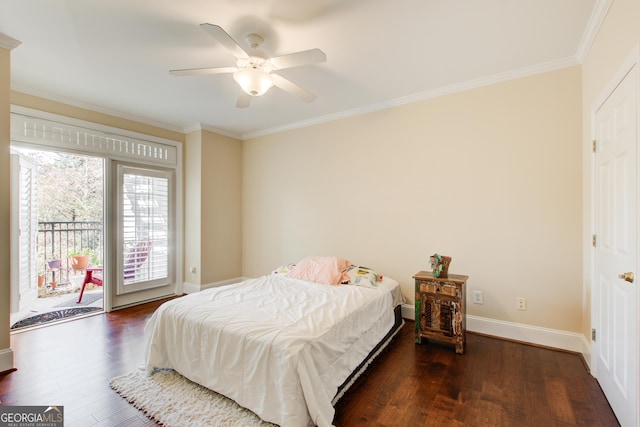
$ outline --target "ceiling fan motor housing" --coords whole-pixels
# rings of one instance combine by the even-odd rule
[[[252,49],[255,49],[259,47],[264,41],[264,39],[259,35],[252,33],[247,36],[247,41],[249,45]]]

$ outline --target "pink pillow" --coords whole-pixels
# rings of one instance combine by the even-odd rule
[[[333,256],[327,257],[315,256],[311,256],[303,259],[294,266],[286,275],[288,277],[322,284],[339,285],[346,277],[348,281],[348,276],[346,272],[351,263],[347,260]]]

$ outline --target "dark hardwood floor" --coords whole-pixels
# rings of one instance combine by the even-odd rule
[[[372,364],[367,372],[336,405],[335,425],[340,426],[540,426],[619,426],[618,422],[597,382],[587,371],[581,356],[573,354],[467,333],[464,355],[455,355],[454,346],[432,342],[415,345],[413,337],[413,322],[408,321],[394,343]]]
[[[413,339],[413,322],[408,322],[395,339],[337,404],[335,426],[544,426],[618,426],[617,421],[596,381],[588,374],[579,355],[519,344],[468,333],[465,355],[456,355],[450,346],[431,343],[415,346]],[[129,372],[142,365],[144,351],[143,330],[147,319],[161,302],[154,302],[106,314],[94,316],[12,335],[12,346],[17,371],[0,376],[0,401],[2,405],[64,405],[65,426],[152,426],[156,425],[112,390],[108,384],[110,378]]]

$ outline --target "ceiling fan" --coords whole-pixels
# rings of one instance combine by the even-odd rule
[[[317,98],[314,94],[278,74],[272,73],[278,70],[312,64],[326,62],[326,56],[324,52],[317,48],[269,58],[249,54],[243,49],[238,44],[226,31],[219,26],[207,23],[203,23],[199,26],[206,31],[215,39],[232,53],[237,59],[236,66],[222,67],[179,69],[169,70],[170,75],[178,76],[224,73],[233,73],[234,80],[239,84],[243,91],[237,100],[236,107],[241,108],[248,107],[253,96],[261,96],[274,85],[306,102],[311,102]],[[247,40],[252,49],[258,48],[264,41],[262,37],[256,34],[248,34]]]

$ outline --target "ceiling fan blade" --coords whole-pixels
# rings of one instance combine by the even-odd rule
[[[299,98],[308,103],[312,102],[316,99],[316,95],[299,86],[295,84],[289,80],[277,74],[270,74],[270,75],[275,86]]]
[[[236,107],[239,108],[245,108],[249,106],[251,102],[252,96],[244,92],[242,92],[239,96],[236,103]]]
[[[204,23],[199,26],[207,32],[221,44],[229,50],[237,59],[250,57],[237,43],[226,31],[219,26],[207,23]]]
[[[236,67],[209,67],[207,68],[202,68],[180,69],[170,70],[169,73],[174,76],[182,76],[201,75],[206,74],[229,73],[233,73],[239,69]]]
[[[326,62],[326,54],[321,50],[316,48],[275,57],[270,59],[271,64],[277,69],[291,68],[306,65],[317,63]]]

